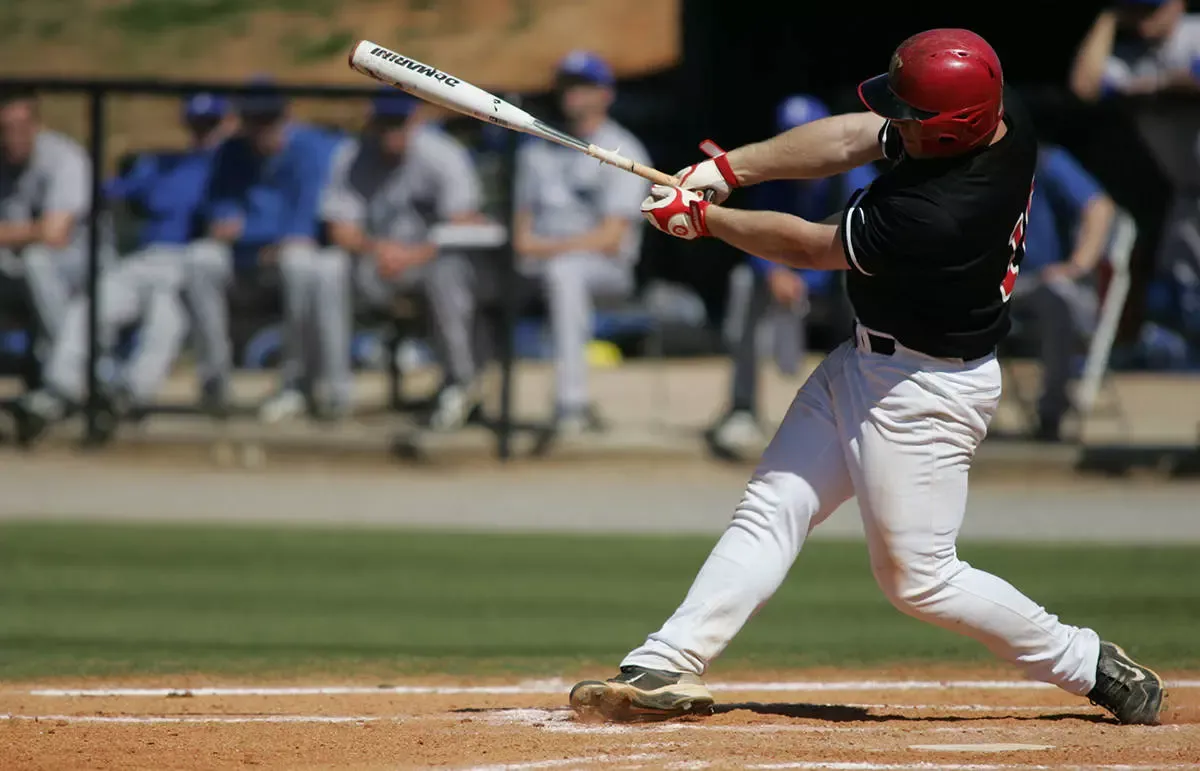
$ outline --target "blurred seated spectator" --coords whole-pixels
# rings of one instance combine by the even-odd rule
[[[704,435],[711,451],[719,457],[738,457],[741,451],[766,440],[758,415],[759,340],[765,325],[769,331],[776,363],[784,374],[795,375],[807,352],[806,321],[814,304],[827,306],[840,334],[850,335],[853,316],[845,297],[842,277],[838,272],[789,269],[750,255],[746,263],[754,274],[748,297],[732,301],[730,307],[741,312],[733,327],[738,330],[738,338],[731,347],[732,373],[729,410]],[[790,213],[818,222],[841,210],[852,193],[871,184],[878,173],[872,165],[865,165],[833,178],[767,182],[752,189],[751,207]],[[826,104],[809,95],[795,95],[783,100],[777,111],[777,131],[782,132],[831,115]]]
[[[325,264],[338,266],[337,273],[314,274],[309,290],[312,302],[320,307],[319,339],[315,356],[331,379],[332,391],[346,404],[350,398],[351,270],[360,296],[370,307],[387,308],[399,293],[428,293],[434,321],[434,332],[446,377],[436,399],[431,424],[438,429],[458,428],[465,422],[473,402],[465,388],[470,384],[456,376],[473,371],[473,352],[469,329],[458,326],[459,313],[444,304],[459,302],[460,281],[449,287],[436,286],[438,281],[455,280],[461,269],[445,269],[446,262],[464,259],[460,253],[440,253],[433,237],[433,227],[446,223],[464,224],[480,220],[481,183],[467,149],[435,125],[427,124],[417,115],[419,100],[388,86],[372,101],[370,116],[361,137],[346,140],[336,152],[321,204],[321,219],[327,224],[331,245],[319,256]]]
[[[530,140],[519,149],[517,160],[513,244],[520,270],[527,282],[546,297],[553,343],[556,390],[554,425],[558,434],[597,430],[602,424],[588,398],[586,349],[593,333],[593,299],[618,300],[630,296],[635,288],[634,270],[643,235],[640,205],[650,185],[628,172],[600,163],[574,150],[541,140]],[[608,116],[615,94],[615,79],[609,65],[593,53],[576,51],[561,61],[556,71],[555,91],[569,133],[605,148],[620,149],[623,156],[649,165],[649,155],[636,137]],[[462,267],[455,302],[445,298],[437,306],[454,317],[440,317],[439,322],[468,330],[478,300],[497,299],[496,266],[460,261],[445,265]],[[464,360],[453,374],[458,382],[472,383],[477,373]]]
[[[1039,151],[1039,159],[1025,233],[1025,254],[1012,296],[1014,316],[1031,320],[1035,338],[1039,341],[1042,382],[1035,439],[1058,442],[1062,420],[1071,407],[1067,389],[1073,374],[1074,357],[1095,328],[1099,305],[1096,269],[1109,246],[1116,206],[1094,178],[1067,151],[1055,146],[1042,146]]]
[[[114,431],[121,416],[153,399],[168,374],[190,328],[181,295],[188,268],[188,245],[198,234],[197,218],[218,144],[228,135],[231,123],[226,99],[202,92],[184,100],[180,117],[191,140],[186,150],[146,154],[138,155],[126,173],[105,184],[106,197],[127,206],[141,219],[137,249],[104,273],[99,285],[99,332],[102,349],[110,353],[122,328],[140,321],[139,341],[131,356],[105,390],[100,428],[103,437]],[[66,306],[61,330],[45,363],[44,388],[26,395],[18,404],[18,440],[25,446],[37,439],[49,424],[62,418],[83,402],[87,380],[89,298],[80,293]]]
[[[28,296],[39,327],[39,350],[43,351],[60,332],[64,310],[72,296],[83,289],[87,273],[87,219],[91,204],[91,162],[85,150],[71,138],[42,126],[36,97],[32,92],[17,90],[0,92],[0,283],[19,284]],[[101,257],[106,260],[111,257],[111,246],[102,250]]]
[[[1144,95],[1179,90],[1194,92],[1200,87],[1200,16],[1188,14],[1185,0],[1117,0],[1099,14],[1078,50],[1070,75],[1070,87],[1077,97],[1086,101],[1093,101],[1111,95]]]
[[[319,200],[336,142],[328,132],[291,120],[287,98],[264,77],[251,81],[260,89],[237,100],[240,130],[220,146],[214,159],[209,186],[202,209],[208,226],[204,237],[192,244],[185,296],[192,311],[204,405],[218,414],[225,412],[233,361],[229,327],[227,290],[235,283],[281,288],[284,313],[284,355],[279,392],[260,406],[260,417],[268,421],[281,419],[306,406],[299,393],[310,397],[313,410],[341,408],[311,392],[314,384],[300,379],[314,374],[299,361],[303,336],[315,334],[320,311],[307,291],[314,273],[337,272],[340,267],[320,258],[317,248]]]
[[[1086,102],[1114,96],[1200,95],[1200,15],[1187,13],[1186,0],[1119,0],[1100,13],[1077,53],[1071,76],[1071,89]],[[1168,287],[1171,293],[1184,292],[1194,265],[1200,264],[1200,252],[1194,235],[1200,227],[1200,196],[1195,188],[1200,152],[1195,109],[1187,110],[1178,98],[1163,105],[1142,105],[1134,117],[1139,136],[1157,162],[1155,171],[1130,175],[1130,162],[1136,170],[1138,153],[1121,153],[1122,176],[1128,181],[1160,174],[1174,187],[1174,202],[1157,204],[1153,194],[1125,199],[1122,204],[1136,216],[1148,249],[1153,249],[1154,260],[1134,261],[1132,297],[1138,307],[1144,297],[1149,318],[1160,316],[1163,309],[1154,307],[1154,284],[1183,282],[1181,287]],[[1147,187],[1149,193],[1155,185],[1143,182]]]

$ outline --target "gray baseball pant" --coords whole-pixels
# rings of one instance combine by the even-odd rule
[[[586,348],[593,334],[593,298],[619,299],[628,296],[634,289],[633,266],[598,253],[577,252],[564,254],[534,265],[525,271],[527,277],[538,281],[546,297],[555,356],[556,400],[559,413],[568,413],[582,409],[588,405]],[[429,266],[426,287],[436,327],[445,350],[446,365],[451,378],[461,383],[469,383],[476,375],[475,349],[472,344],[474,315],[478,303],[494,301],[499,297],[499,267],[492,258],[442,255]]]
[[[333,367],[333,372],[325,372],[331,383],[348,377],[338,373],[331,361],[343,359],[349,368],[350,303],[349,298],[350,268],[344,254],[331,250],[320,250],[308,243],[288,243],[280,249],[277,268],[284,309],[284,337],[281,382],[283,388],[299,387],[305,381],[314,386],[320,363]],[[228,382],[233,366],[229,325],[227,292],[235,277],[233,251],[228,244],[206,238],[192,245],[186,293],[195,326],[199,372],[202,382]],[[323,350],[337,350],[337,346],[321,340],[344,339],[344,354],[321,354]],[[328,398],[337,399],[343,395],[330,393]],[[326,362],[316,361],[328,355]]]
[[[187,271],[187,247],[174,245],[152,245],[128,256],[102,275],[99,285],[99,333],[102,350],[112,349],[121,327],[140,320],[139,343],[123,373],[123,384],[136,403],[145,404],[156,396],[179,352],[188,333],[188,319],[181,295]],[[51,350],[45,373],[46,383],[59,395],[78,403],[83,400],[87,375],[89,297],[79,295],[66,306],[59,335]]]
[[[355,262],[355,283],[357,291],[367,304],[377,307],[386,307],[399,295],[421,293],[426,298],[433,321],[430,332],[436,356],[448,381],[460,384],[469,384],[483,358],[473,346],[480,342],[472,333],[471,326],[474,313],[474,296],[470,290],[475,274],[468,257],[456,252],[441,253],[430,263],[397,276],[386,278],[380,275],[373,259],[360,255]],[[493,278],[485,270],[481,278],[487,282]]]
[[[765,277],[754,272],[751,281],[743,284],[735,283],[730,306],[741,317],[733,320],[735,333],[732,349],[731,407],[735,410],[757,411],[760,351],[759,332],[765,319],[770,326],[772,355],[781,372],[788,375],[795,375],[807,351],[807,335],[804,323],[810,307],[807,300],[795,307],[785,307],[774,301]]]
[[[1018,311],[1027,313],[1033,318],[1040,345],[1039,357],[1042,368],[1042,387],[1038,407],[1039,415],[1050,420],[1060,420],[1071,407],[1068,389],[1073,373],[1073,359],[1080,349],[1081,344],[1094,330],[1098,313],[1099,299],[1094,286],[1089,280],[1075,281],[1068,280],[1042,281],[1036,274],[1027,283],[1017,282],[1013,300]]]
[[[327,405],[341,407],[350,406],[353,390],[351,359],[354,312],[353,287],[353,258],[345,251],[335,248],[317,249],[289,249],[282,255],[280,267],[284,293],[284,306],[289,328],[293,330],[294,359],[299,367],[302,378],[313,384],[315,394]]]
[[[87,254],[75,246],[57,249],[38,244],[31,244],[20,250],[0,250],[0,280],[23,282],[35,315],[47,341],[52,343],[58,335],[63,321],[64,311],[73,295],[82,290],[86,279]]]

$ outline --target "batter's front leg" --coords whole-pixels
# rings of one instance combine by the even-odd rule
[[[808,533],[851,496],[852,488],[833,418],[832,386],[845,355],[844,347],[828,357],[800,390],[752,477],[728,527],[697,576],[682,605],[661,628],[625,658],[621,665],[701,675],[757,610],[775,593],[798,555]]]
[[[892,604],[906,614],[978,640],[999,657],[1022,668],[1029,678],[1058,685],[1073,694],[1086,695],[1094,687],[1100,640],[1095,631],[1065,624],[1005,581],[959,560],[955,544],[965,513],[969,464],[1000,398],[1000,372],[994,359],[953,371],[919,371],[873,354],[860,354],[839,402],[843,444],[863,519],[874,577]]]
[[[572,708],[585,719],[596,716],[619,721],[655,716],[659,718],[712,711],[713,697],[699,677],[757,611],[778,589],[811,530],[851,495],[851,482],[837,440],[831,384],[838,380],[846,351],[844,346],[824,361],[801,389],[751,479],[730,524],[701,569],[682,604],[660,629],[624,658],[618,675],[606,681],[586,680],[575,685],[569,697]]]

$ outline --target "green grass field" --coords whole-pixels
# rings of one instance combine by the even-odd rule
[[[713,541],[709,538],[492,535],[350,530],[7,524],[0,526],[0,679],[185,672],[240,674],[485,672],[553,675],[593,663],[612,664],[675,608]],[[966,560],[1002,575],[1071,622],[1093,626],[1156,666],[1168,669],[1200,666],[1200,581],[1196,580],[1200,546],[1172,548],[1066,547],[965,544],[960,551]],[[873,585],[862,544],[817,541],[809,545],[783,589],[730,647],[723,662],[741,667],[850,666],[905,662],[985,662],[991,659],[977,644],[904,617],[889,606]]]

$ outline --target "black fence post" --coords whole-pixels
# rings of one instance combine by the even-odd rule
[[[101,429],[99,423],[101,400],[99,374],[101,351],[99,329],[100,301],[98,288],[100,282],[104,200],[103,192],[105,113],[107,95],[103,86],[94,86],[88,90],[90,131],[89,144],[91,159],[91,199],[88,217],[88,250],[87,273],[88,321],[87,395],[85,409],[86,428],[84,439],[85,446],[95,446],[101,442]]]
[[[503,461],[510,460],[512,453],[514,384],[513,379],[515,363],[515,334],[521,299],[518,289],[517,258],[513,245],[516,162],[516,156],[519,138],[517,132],[506,130],[504,148],[501,155],[500,172],[501,185],[499,199],[500,215],[507,237],[500,256],[502,264],[500,275],[501,325],[497,351],[501,369],[500,413],[496,433],[498,458]],[[510,94],[505,97],[514,105],[519,104],[519,96]]]

